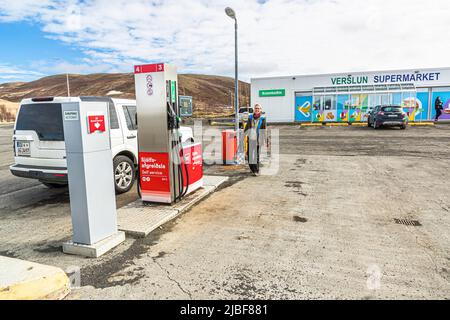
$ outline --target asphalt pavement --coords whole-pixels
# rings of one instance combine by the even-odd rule
[[[297,126],[273,126],[274,134],[279,133],[280,154],[277,171],[266,165],[264,174],[258,177],[250,175],[247,167],[205,166],[205,173],[230,176],[230,181],[219,190],[174,221],[169,223],[144,239],[130,239],[101,258],[96,260],[64,255],[61,251],[62,242],[72,237],[68,190],[48,190],[36,181],[16,178],[9,173],[8,166],[12,161],[12,126],[0,126],[0,233],[0,254],[64,268],[77,265],[81,271],[82,288],[73,291],[69,299],[319,299],[450,299],[450,201],[447,195],[450,163],[450,126],[440,125],[434,127],[376,130],[364,127],[301,128]],[[135,191],[118,198],[119,207],[137,198]]]

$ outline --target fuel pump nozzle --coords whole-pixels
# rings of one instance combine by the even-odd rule
[[[176,88],[176,82],[167,81],[166,85],[167,99],[168,127],[168,129],[172,134],[173,139],[172,144],[172,150],[175,154],[173,159],[177,159],[178,163],[178,182],[179,186],[178,191],[178,195],[175,195],[176,200],[179,201],[187,194],[189,186],[189,174],[188,170],[185,156],[182,143],[182,138],[179,132],[180,125],[181,119],[175,111],[173,106],[176,105],[176,91],[171,89]],[[185,174],[186,180],[184,182],[183,170],[183,166]],[[186,189],[184,187],[186,181]]]
[[[180,128],[180,119],[176,113],[175,112],[171,103],[168,100],[167,104],[168,122],[168,130],[172,131]]]

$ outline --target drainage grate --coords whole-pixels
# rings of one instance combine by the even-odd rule
[[[404,225],[418,227],[423,225],[418,221],[416,220],[402,219],[396,219],[398,218],[394,219],[394,220],[396,224],[400,224]]]

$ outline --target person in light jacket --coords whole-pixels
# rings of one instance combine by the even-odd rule
[[[267,128],[267,123],[266,118],[263,114],[262,106],[260,104],[256,104],[254,108],[254,114],[249,115],[246,126],[244,132],[248,138],[248,147],[247,152],[249,165],[250,169],[254,175],[258,175],[260,171],[260,154],[261,148],[264,144],[266,136],[265,132]]]

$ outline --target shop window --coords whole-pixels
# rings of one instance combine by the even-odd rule
[[[402,93],[398,92],[400,93],[393,93],[392,96],[392,104],[400,106],[402,102],[403,98],[402,100]]]
[[[369,94],[368,100],[369,102],[369,109],[374,109],[378,104],[379,106],[379,96],[376,94]]]
[[[404,92],[402,93],[402,97],[401,106],[405,107],[411,107],[414,103],[415,98],[416,94],[412,92]]]
[[[341,110],[349,110],[351,105],[351,97],[348,95],[338,95],[337,98],[337,108]]]
[[[332,96],[324,96],[323,101],[323,110],[335,110],[336,108],[335,101],[335,97],[334,95]]]
[[[352,95],[351,103],[351,107],[352,109],[359,108],[360,106],[360,95],[358,94],[356,95]]]
[[[314,102],[313,106],[314,110],[321,110],[322,105],[321,101],[322,103],[322,98],[321,96],[317,96],[314,98]]]
[[[367,108],[368,106],[368,94],[361,94],[360,97],[361,107],[363,108]]]
[[[389,94],[380,94],[380,104],[383,105],[387,105],[391,104],[391,95]]]

